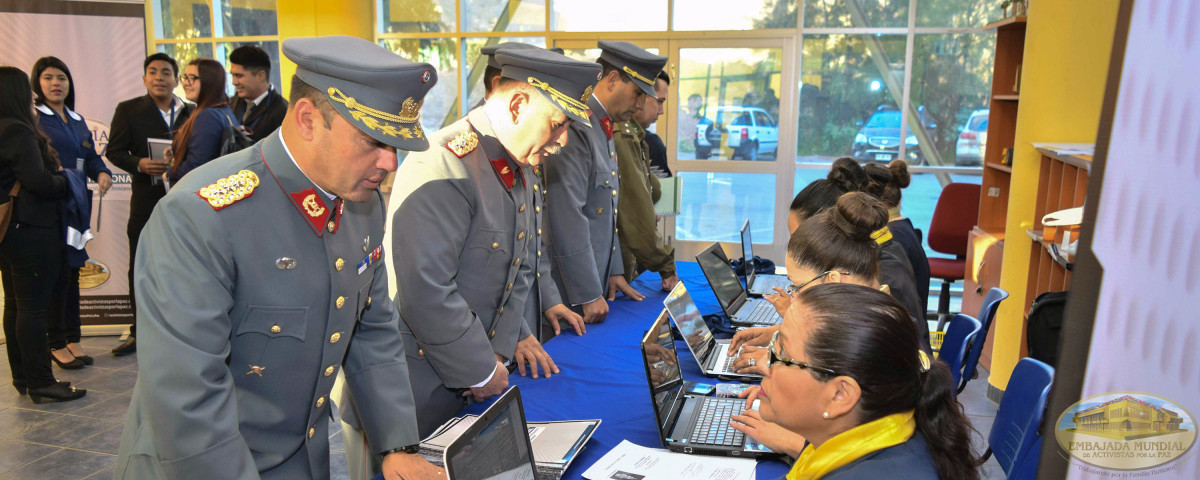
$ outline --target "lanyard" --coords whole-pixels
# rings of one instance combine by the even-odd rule
[[[173,139],[173,126],[175,119],[176,112],[175,111],[175,99],[172,95],[171,108],[169,114],[168,128],[168,132],[169,138]]]

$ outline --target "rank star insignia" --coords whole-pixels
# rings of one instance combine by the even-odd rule
[[[254,190],[259,184],[259,179],[255,173],[249,170],[242,170],[232,175],[221,179],[198,190],[197,195],[207,202],[215,210],[220,210],[252,195]]]
[[[267,368],[262,366],[249,365],[250,370],[245,375],[256,375],[260,377],[264,377],[263,376],[262,372]]]

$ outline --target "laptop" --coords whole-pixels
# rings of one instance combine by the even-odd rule
[[[768,294],[776,294],[775,287],[786,288],[792,284],[786,275],[768,274],[758,275],[755,271],[755,257],[753,250],[749,222],[747,218],[742,228],[740,236],[741,240],[744,267],[746,272],[745,283],[748,294],[752,296],[762,296]]]
[[[443,460],[450,480],[535,480],[537,470],[518,388],[514,385],[479,417],[477,421],[446,448]]]
[[[674,321],[702,372],[708,376],[735,377],[740,380],[753,381],[760,381],[762,377],[757,374],[741,374],[731,368],[731,364],[738,357],[727,355],[729,343],[716,341],[682,282],[680,282],[664,300],[666,311]]]
[[[661,443],[671,451],[693,454],[751,457],[775,455],[768,449],[729,425],[730,416],[744,412],[745,399],[703,396],[685,393],[673,337],[666,309],[656,319],[642,341],[641,349]],[[754,408],[759,408],[756,400]]]
[[[724,253],[719,243],[714,243],[695,257],[721,307],[734,325],[745,326],[771,326],[780,323],[782,319],[771,303],[761,298],[750,298]]]

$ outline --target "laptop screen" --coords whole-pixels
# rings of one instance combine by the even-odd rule
[[[715,243],[699,254],[696,259],[706,276],[716,296],[722,307],[727,313],[732,315],[733,305],[745,291],[736,274],[728,263],[719,243]]]
[[[755,271],[754,256],[752,246],[752,242],[748,218],[742,227],[740,235],[742,248],[743,260],[743,266],[746,278],[746,285],[749,286],[753,284],[753,279],[755,276]]]
[[[695,357],[702,362],[707,358],[713,345],[711,330],[707,327],[701,314],[688,293],[684,285],[681,281],[666,298],[664,304]]]
[[[518,390],[514,387],[499,399],[482,415],[479,421],[448,447],[446,453],[447,469],[450,480],[535,480],[535,471],[531,448]]]
[[[681,373],[667,311],[664,309],[644,337],[641,347],[648,380],[656,412],[656,418],[661,433],[666,430],[673,402],[679,396],[682,385]]]

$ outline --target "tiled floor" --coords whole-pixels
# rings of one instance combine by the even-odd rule
[[[77,401],[34,405],[27,396],[19,396],[11,385],[5,346],[0,346],[0,479],[72,480],[89,478],[110,479],[115,464],[124,418],[137,376],[136,355],[115,358],[108,352],[116,343],[116,337],[90,337],[83,340],[83,347],[96,359],[94,365],[81,370],[66,371],[53,366],[57,378],[88,390],[87,396]],[[997,408],[986,399],[986,373],[972,382],[959,398],[976,429],[972,450],[980,454],[983,450]],[[331,479],[348,479],[339,423],[331,424]],[[985,463],[982,478],[992,480],[1005,478],[994,458]]]

